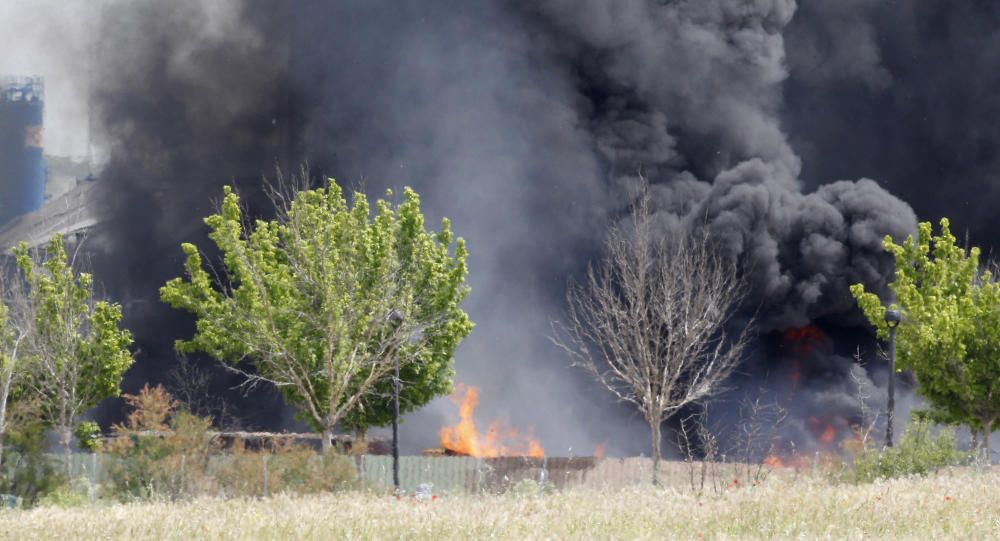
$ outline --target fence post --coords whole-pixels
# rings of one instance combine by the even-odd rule
[[[366,466],[365,461],[366,455],[362,453],[359,457],[359,470],[360,484],[362,493],[366,492],[365,491],[366,471]]]
[[[540,487],[546,484],[550,477],[549,473],[547,469],[547,456],[543,455],[542,460],[542,465],[540,473],[539,483]]]
[[[269,497],[269,476],[268,461],[269,455],[265,454],[262,454],[263,481],[263,497]]]
[[[88,488],[90,502],[93,502],[96,498],[98,482],[99,482],[98,465],[98,455],[95,451],[91,456],[90,486]]]
[[[477,458],[476,479],[476,488],[475,493],[479,495],[482,491],[482,487],[483,467],[483,458]]]

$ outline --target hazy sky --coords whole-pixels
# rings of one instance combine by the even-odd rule
[[[43,76],[46,82],[45,143],[47,154],[84,157],[88,154],[88,76],[93,60],[87,52],[92,36],[88,29],[92,28],[99,7],[105,4],[106,0],[1,0],[0,5],[0,75]]]

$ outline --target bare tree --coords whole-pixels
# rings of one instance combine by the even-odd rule
[[[574,363],[589,370],[595,378],[619,399],[634,404],[652,430],[653,484],[657,484],[661,454],[661,424],[687,405],[703,400],[720,391],[721,385],[737,365],[750,337],[752,319],[731,335],[729,329],[732,317],[746,297],[746,289],[735,264],[720,256],[705,233],[682,235],[659,232],[654,222],[645,188],[632,206],[631,218],[611,228],[607,238],[605,258],[590,267],[583,284],[570,284],[567,295],[569,307],[565,323],[555,322],[553,341],[573,357]]]
[[[871,397],[870,390],[872,386],[870,382],[866,382],[859,373],[863,365],[860,347],[857,347],[854,356],[855,364],[849,372],[856,391],[855,393],[858,401],[860,421],[854,429],[858,438],[858,452],[868,447],[872,433],[879,421],[879,411],[875,408],[869,408],[868,403]],[[879,351],[883,356],[885,352]]]
[[[198,364],[186,355],[179,355],[176,364],[167,374],[166,388],[183,406],[187,411],[195,415],[212,419],[214,425],[223,430],[234,430],[243,428],[243,420],[235,414],[224,397],[212,390],[213,370]]]

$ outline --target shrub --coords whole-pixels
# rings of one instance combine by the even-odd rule
[[[211,481],[206,474],[210,456],[220,448],[210,431],[210,420],[182,411],[176,411],[178,404],[161,386],[150,388],[146,386],[136,395],[122,395],[133,409],[123,424],[113,426],[115,439],[106,446],[111,495],[119,499],[151,498],[156,495],[171,498],[209,492]]]
[[[303,494],[335,491],[354,487],[357,480],[357,471],[352,458],[331,451],[324,454],[317,453],[313,448],[289,443],[278,444],[267,450],[250,451],[238,442],[228,454],[218,457],[219,466],[214,473],[221,490],[227,496],[265,496],[285,492]]]
[[[32,506],[38,503],[40,499],[55,491],[67,483],[63,470],[53,457],[45,453],[45,426],[39,419],[30,402],[16,402],[10,413],[10,423],[4,439],[4,450],[0,464],[0,493],[16,495],[24,506]]]
[[[851,472],[854,482],[868,482],[882,478],[892,478],[913,475],[925,475],[945,467],[961,464],[968,459],[968,454],[957,449],[953,430],[943,429],[935,436],[931,434],[931,425],[928,421],[916,419],[912,422],[896,447],[877,450],[868,449],[861,452],[855,457]]]
[[[115,438],[105,446],[110,495],[123,500],[162,497],[173,499],[198,495],[219,495],[229,497],[256,497],[285,492],[304,494],[336,490],[354,486],[356,471],[352,458],[331,452],[321,455],[311,448],[288,443],[275,445],[265,450],[248,451],[238,439],[229,453],[223,453],[222,444],[211,434],[211,419],[177,409],[178,405],[162,387],[145,387],[136,395],[124,395],[125,400],[134,408],[124,424],[113,427]]]
[[[552,486],[548,483],[538,482],[532,479],[525,478],[509,486],[506,492],[509,496],[524,497],[536,496],[553,492]]]
[[[42,506],[61,507],[63,508],[83,506],[91,502],[93,495],[93,488],[90,484],[87,479],[78,479],[71,482],[62,484],[50,492],[40,497],[37,503]]]
[[[90,421],[84,421],[79,424],[73,433],[77,439],[80,448],[90,452],[96,452],[100,450],[102,442],[101,440],[102,434],[100,427],[96,422]]]

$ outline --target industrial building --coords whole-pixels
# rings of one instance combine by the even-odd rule
[[[44,83],[40,77],[0,77],[0,250],[7,251],[22,240],[34,245],[43,243],[54,233],[73,235],[83,233],[98,223],[93,210],[96,192],[89,164],[79,164],[66,159],[46,158],[43,145]]]

